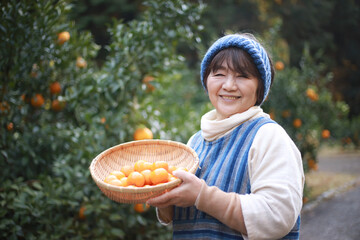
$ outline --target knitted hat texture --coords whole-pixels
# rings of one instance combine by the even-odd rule
[[[237,47],[245,51],[250,55],[254,62],[261,76],[264,87],[264,94],[261,105],[266,98],[269,92],[271,83],[271,68],[269,59],[267,53],[263,47],[256,41],[249,38],[243,35],[235,34],[231,34],[223,37],[214,42],[212,46],[207,51],[202,61],[200,75],[201,73],[201,81],[204,88],[206,88],[204,81],[204,76],[206,69],[209,65],[216,54],[220,51],[227,48],[233,47]]]

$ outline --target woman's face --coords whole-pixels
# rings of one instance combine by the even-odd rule
[[[259,80],[255,77],[251,76],[245,76],[239,73],[232,71],[233,68],[228,66],[227,62],[225,60],[219,69],[211,72],[210,73],[207,79],[207,88],[210,100],[212,104],[216,109],[218,113],[222,119],[227,118],[237,113],[241,113],[247,110],[251,107],[255,105],[257,98],[257,92]]]

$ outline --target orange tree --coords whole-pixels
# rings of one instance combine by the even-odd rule
[[[307,47],[305,47],[299,68],[293,67],[288,67],[288,49],[286,43],[278,37],[277,32],[280,23],[278,21],[269,32],[264,34],[272,53],[276,72],[275,79],[269,97],[269,101],[264,103],[264,108],[271,116],[276,121],[285,128],[300,150],[303,160],[305,171],[316,170],[316,166],[318,151],[322,143],[337,144],[344,135],[349,122],[347,117],[349,108],[345,102],[334,100],[332,94],[327,86],[332,80],[333,76],[330,72],[326,72],[324,63],[321,60],[321,52],[313,56],[310,55]]]
[[[0,67],[1,84],[0,89],[0,157],[1,179],[0,237],[6,239],[60,239],[64,238],[83,239],[170,239],[169,231],[156,222],[154,209],[140,214],[130,205],[113,203],[101,193],[89,176],[88,168],[91,161],[98,153],[109,147],[132,139],[133,134],[139,123],[152,129],[156,138],[161,137],[161,128],[168,115],[164,116],[148,108],[143,111],[137,105],[149,99],[143,80],[147,75],[173,78],[174,69],[182,69],[184,59],[177,54],[178,45],[198,42],[196,22],[203,7],[182,1],[168,1],[152,0],[145,3],[145,9],[140,18],[125,24],[117,20],[108,28],[113,42],[108,48],[110,54],[101,68],[96,67],[92,60],[98,50],[89,33],[76,31],[74,23],[66,19],[71,6],[65,1],[19,1],[11,0],[1,4],[0,45],[1,52]],[[173,101],[168,107],[174,109],[179,106]],[[166,136],[173,139],[173,132]]]
[[[6,111],[1,111],[1,137],[0,148],[2,160],[0,164],[10,170],[2,178],[21,176],[27,179],[35,178],[40,172],[47,172],[51,170],[52,164],[58,154],[69,150],[69,140],[62,130],[75,123],[71,103],[67,104],[66,93],[69,87],[77,84],[78,77],[86,71],[76,65],[76,57],[91,58],[96,52],[96,47],[92,42],[91,35],[86,33],[79,35],[75,30],[72,23],[65,22],[64,13],[67,7],[64,2],[20,1],[9,1],[1,7],[2,22],[1,27],[1,56],[1,83],[0,100],[1,104],[6,106]],[[10,129],[5,129],[10,123],[14,127]],[[67,37],[63,38],[64,32]]]

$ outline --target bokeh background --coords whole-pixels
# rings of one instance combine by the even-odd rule
[[[0,172],[0,238],[5,239],[171,239],[171,227],[165,227],[157,223],[154,209],[143,208],[112,202],[103,195],[92,180],[88,168],[92,159],[108,147],[133,140],[135,129],[146,127],[152,131],[154,138],[169,139],[185,143],[192,134],[199,130],[200,117],[212,108],[200,82],[199,69],[201,59],[207,48],[219,37],[227,33],[246,32],[254,34],[269,50],[276,68],[275,81],[268,100],[262,107],[273,119],[284,127],[300,149],[306,173],[317,171],[318,153],[322,146],[353,150],[359,149],[360,103],[360,4],[353,0],[312,1],[308,0],[236,0],[217,1],[151,0],[147,1],[111,0],[9,0],[0,2]],[[304,202],[312,200],[311,188],[305,187]]]

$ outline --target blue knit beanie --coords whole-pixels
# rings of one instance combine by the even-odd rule
[[[262,99],[261,105],[264,101],[269,93],[271,82],[271,68],[269,58],[267,53],[263,47],[256,41],[244,35],[234,34],[230,34],[232,35],[227,35],[219,39],[209,48],[204,57],[201,64],[201,72],[200,70],[202,84],[206,91],[204,75],[207,68],[211,62],[214,56],[220,51],[227,48],[233,47],[237,47],[245,51],[250,55],[254,62],[261,76],[264,87],[264,95]]]

